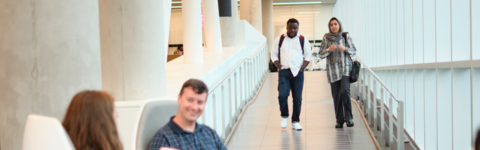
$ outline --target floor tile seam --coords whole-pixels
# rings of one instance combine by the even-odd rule
[[[263,142],[266,132],[267,132],[268,124],[264,127],[266,128],[265,129],[264,133],[262,137],[262,141],[260,143],[260,149],[262,144],[263,146]],[[271,116],[273,109],[274,106],[270,106],[272,107],[270,111],[269,118],[268,116],[268,121],[267,122],[269,123],[270,122],[270,118],[273,116]]]
[[[261,100],[258,96],[253,103],[250,105],[253,105]],[[267,86],[262,86],[260,90],[261,93],[263,88],[264,88]],[[263,137],[262,135],[262,140],[261,138],[262,142],[260,142],[260,147],[261,145],[261,144],[263,141]],[[271,118],[269,117],[268,117],[269,119]],[[267,130],[263,131],[266,132],[266,131]],[[257,106],[252,106],[255,107]],[[267,80],[266,82],[268,82]],[[248,112],[248,109],[247,110]],[[268,124],[267,125],[268,127]]]

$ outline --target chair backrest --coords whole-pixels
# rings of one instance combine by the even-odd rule
[[[42,116],[38,115],[30,114],[27,119],[25,128],[24,133],[22,148],[24,150],[73,150],[75,149],[68,135],[65,130],[61,124],[57,119],[50,117]]]
[[[118,115],[117,122],[117,128],[120,139],[123,145],[124,150],[135,150],[134,145],[136,137],[135,137],[138,125],[138,121],[142,111],[143,107],[147,100],[140,100],[136,101],[117,101],[115,102],[115,106],[119,116]]]
[[[150,142],[156,132],[162,127],[168,123],[171,117],[177,114],[178,109],[178,105],[177,101],[167,100],[162,100],[158,101],[153,101],[146,103],[141,114],[138,126],[136,138],[136,150],[147,150]]]

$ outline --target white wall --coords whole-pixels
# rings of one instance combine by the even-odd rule
[[[350,32],[357,49],[357,53],[368,66],[381,73],[385,72],[387,75],[381,77],[395,96],[405,102],[406,115],[404,127],[422,149],[457,149],[462,150],[471,148],[473,136],[480,126],[480,113],[474,109],[479,103],[478,95],[480,86],[478,82],[478,65],[472,64],[480,58],[480,48],[477,40],[480,35],[479,30],[475,27],[479,25],[480,16],[478,12],[480,8],[480,2],[472,0],[338,0],[334,7],[334,16],[339,18],[344,25],[346,31]],[[459,64],[462,60],[471,64],[459,67],[452,64]],[[436,64],[428,66],[432,63]]]
[[[182,13],[182,9],[172,9],[171,12],[170,24],[170,28],[169,33],[170,31],[168,44],[183,44],[183,24]]]
[[[333,17],[333,4],[323,4],[321,5],[307,5],[285,6],[273,6],[273,18],[275,29],[274,33],[274,37],[280,36],[282,34],[286,32],[286,22],[291,18],[295,18],[300,22],[299,29],[299,33],[303,35],[310,40],[322,40],[325,33],[328,33],[328,29],[327,25],[329,20]]]
[[[183,30],[182,9],[171,9],[170,27],[169,34],[170,32],[169,37],[168,44],[183,44]],[[238,11],[238,15],[240,19],[240,14]]]
[[[300,21],[300,26],[299,33],[305,36],[310,40],[322,40],[325,33],[328,33],[328,29],[327,25],[329,20],[333,17],[333,4],[323,4],[319,5],[308,5],[286,6],[273,6],[274,35],[276,37],[286,32],[286,22],[291,18],[295,18]],[[183,38],[183,33],[182,26],[183,28],[182,14],[181,9],[172,9],[170,28],[169,44],[182,44]]]

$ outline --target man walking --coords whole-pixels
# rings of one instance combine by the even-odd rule
[[[276,38],[271,49],[271,59],[278,69],[278,87],[279,95],[278,97],[282,120],[281,125],[282,128],[286,128],[288,124],[289,113],[287,100],[291,89],[292,92],[293,102],[292,128],[296,130],[302,130],[302,126],[298,123],[300,122],[299,117],[301,111],[303,86],[304,80],[304,70],[312,58],[311,50],[311,46],[308,41],[308,39],[298,33],[299,28],[299,24],[298,20],[292,18],[287,21],[287,32]]]

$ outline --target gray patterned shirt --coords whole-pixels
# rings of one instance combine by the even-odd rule
[[[181,128],[172,120],[175,117],[172,117],[169,122],[163,127],[158,130],[150,142],[148,150],[159,150],[160,147],[166,147],[175,148],[181,150],[225,150],[227,149],[217,134],[214,130],[205,125],[199,124],[197,122],[195,129],[193,133],[191,132],[185,131]]]
[[[328,81],[329,83],[333,83],[342,79],[343,76],[349,76],[351,70],[353,66],[352,65],[352,59],[346,55],[345,54],[355,55],[356,53],[356,49],[352,40],[348,33],[347,36],[348,44],[348,46],[345,46],[345,42],[344,38],[338,41],[340,42],[330,41],[324,36],[323,40],[320,47],[319,56],[321,58],[327,58],[326,69],[327,67],[327,75]],[[342,45],[346,47],[346,49],[343,53],[338,50],[338,45],[336,50],[332,52],[328,50],[331,44],[340,45],[338,44]],[[335,55],[329,55],[332,53],[337,53],[337,60],[336,62],[331,58]]]

